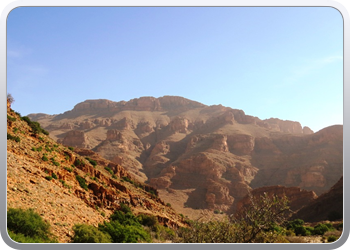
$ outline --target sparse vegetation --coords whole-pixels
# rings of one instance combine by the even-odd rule
[[[49,134],[46,130],[42,129],[39,123],[37,122],[31,121],[29,117],[25,116],[20,118],[27,123],[31,128],[34,135],[41,133],[46,134],[44,135],[49,135]]]
[[[7,115],[7,119],[14,122],[14,121],[18,120],[14,117],[10,117],[12,116]]]
[[[13,140],[17,142],[20,142],[21,138],[20,140],[20,137],[16,136],[12,136],[11,134],[7,133],[7,140],[10,140],[8,139]]]

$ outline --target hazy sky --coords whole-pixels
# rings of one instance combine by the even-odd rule
[[[108,99],[114,101],[128,100],[144,96],[177,95],[209,105],[220,104],[237,109],[242,109],[246,114],[265,119],[272,117],[300,122],[302,126],[308,126],[315,131],[331,125],[343,123],[343,18],[336,9],[325,7],[175,7],[168,8],[156,7],[22,7],[12,10],[7,19],[7,92],[12,94],[15,100],[12,108],[22,114],[36,113],[59,114],[71,109],[78,103],[88,99]]]

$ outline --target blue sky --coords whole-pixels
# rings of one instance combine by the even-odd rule
[[[7,21],[7,92],[12,94],[15,99],[13,109],[24,115],[31,113],[59,114],[71,109],[78,103],[88,99],[107,99],[115,101],[128,100],[144,96],[177,95],[209,105],[219,104],[242,110],[247,114],[264,119],[272,117],[300,122],[302,126],[308,126],[315,131],[331,125],[343,123],[343,21],[341,15],[336,9],[325,7],[182,7],[171,8],[151,7],[21,7],[10,12]]]

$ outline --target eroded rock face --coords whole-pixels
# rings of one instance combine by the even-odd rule
[[[265,193],[270,196],[275,195],[280,198],[286,196],[289,201],[289,206],[292,211],[298,211],[301,207],[306,206],[315,200],[317,196],[314,191],[309,191],[296,187],[273,186],[269,186],[265,187],[254,189],[250,192],[253,197],[257,197],[264,196],[264,192]],[[249,195],[247,195],[237,203],[237,213],[244,207],[250,204],[250,199]]]
[[[33,115],[54,138],[58,138],[69,146],[84,145],[116,164],[122,165],[136,177],[160,189],[171,189],[181,193],[180,197],[188,197],[184,205],[194,208],[198,206],[204,209],[216,209],[227,211],[236,205],[238,200],[244,197],[250,189],[266,186],[293,186],[315,192],[319,195],[329,189],[341,176],[343,167],[342,126],[332,126],[315,133],[308,127],[302,127],[298,121],[284,121],[274,118],[263,120],[253,116],[247,115],[243,111],[218,105],[208,106],[181,97],[165,96],[159,98],[145,97],[119,102],[114,102],[107,100],[88,100],[75,106],[72,110],[56,116]]]
[[[188,121],[186,118],[176,117],[169,123],[169,126],[171,131],[177,133],[175,132],[182,133],[186,133],[188,132],[187,128],[188,129],[189,122]]]
[[[89,143],[89,139],[85,133],[81,131],[75,130],[71,130],[65,134],[65,137],[61,140],[58,141],[58,142],[63,144],[64,145],[76,147],[89,148],[90,148]]]

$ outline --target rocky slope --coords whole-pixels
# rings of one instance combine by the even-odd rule
[[[297,212],[294,216],[294,218],[299,218],[305,221],[310,222],[316,222],[324,220],[338,220],[343,218],[343,208],[344,210],[343,201],[343,177],[341,177],[337,183],[327,192],[323,194],[309,204],[304,207]]]
[[[145,184],[136,181],[121,165],[111,162],[88,150],[77,149],[73,150],[63,146],[41,132],[35,133],[33,128],[8,106],[7,111],[7,206],[15,208],[32,208],[51,224],[53,234],[58,238],[59,242],[69,242],[73,225],[79,223],[91,224],[96,226],[106,220],[113,211],[119,208],[121,203],[129,205],[135,214],[143,213],[155,215],[161,223],[171,227],[184,226],[182,216],[177,215],[173,209],[164,203],[158,196],[157,190]],[[78,180],[77,175],[85,181],[86,186],[82,185]]]
[[[343,162],[342,151],[343,129],[340,125],[326,128],[316,133],[296,122],[273,119],[262,120],[246,114],[242,111],[219,105],[209,106],[180,97],[172,96],[165,96],[160,98],[144,97],[127,101],[115,102],[107,100],[88,100],[78,104],[70,111],[58,115],[32,114],[30,118],[39,122],[46,130],[50,131],[50,136],[57,141],[68,146],[82,147],[93,151],[116,164],[123,165],[138,180],[148,183],[159,190],[160,197],[184,214],[191,214],[194,209],[205,209],[227,211],[234,210],[238,201],[254,188],[280,185],[288,187],[296,187],[314,192],[319,195],[326,191],[342,176]]]

